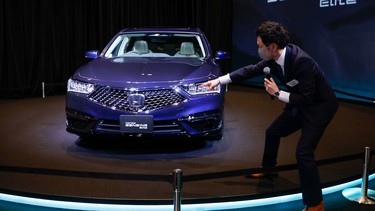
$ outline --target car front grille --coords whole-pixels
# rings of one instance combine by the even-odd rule
[[[153,130],[153,134],[160,134],[158,135],[165,134],[186,134],[186,132],[180,125],[177,121],[171,120],[169,121],[154,121]],[[116,120],[100,120],[97,126],[96,130],[102,132],[117,133],[121,133],[120,124],[120,122]]]
[[[94,102],[113,109],[134,113],[147,112],[168,107],[174,105],[176,105],[186,100],[187,100],[184,96],[171,89],[146,90],[142,91],[134,91],[118,89],[113,88],[109,87],[97,87],[93,93],[89,97],[90,100]]]

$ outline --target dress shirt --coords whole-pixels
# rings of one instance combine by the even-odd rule
[[[281,68],[284,76],[285,78],[285,68],[284,70],[285,62],[286,48],[283,48],[280,57],[276,60],[274,61],[279,65],[280,65]],[[290,93],[282,90],[279,91],[279,95],[278,99],[284,102],[289,103],[289,99]]]

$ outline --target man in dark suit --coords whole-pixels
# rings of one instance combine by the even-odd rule
[[[299,47],[292,44],[288,44],[289,34],[287,30],[279,23],[267,21],[256,28],[256,32],[258,49],[258,54],[263,60],[256,64],[246,66],[213,80],[207,82],[202,84],[210,89],[220,84],[226,84],[232,82],[237,82],[262,74],[265,68],[270,70],[271,75],[278,79],[288,90],[281,90],[272,78],[268,79],[264,79],[265,90],[273,97],[287,103],[283,111],[266,130],[265,143],[262,165],[264,172],[249,175],[248,177],[254,178],[271,177],[277,176],[275,169],[277,162],[277,155],[281,137],[285,137],[301,129],[301,135],[297,146],[296,153],[303,201],[306,206],[305,210],[324,210],[324,206],[319,175],[314,153],[317,146],[327,126],[338,109],[338,102],[334,93],[330,85],[319,66],[312,58]]]

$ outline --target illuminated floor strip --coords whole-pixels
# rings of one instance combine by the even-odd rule
[[[109,210],[113,211],[120,210],[157,211],[173,210],[173,205],[128,205],[106,204],[76,202],[59,201],[26,197],[0,193],[0,201],[5,201],[20,204],[30,205],[44,207],[66,209],[91,210]],[[302,198],[302,193],[288,195],[275,197],[259,199],[229,202],[196,204],[183,204],[181,208],[185,211],[190,210],[198,211],[219,210],[225,210],[245,208],[263,206],[284,203],[303,199]],[[360,185],[362,180],[361,178],[353,181],[330,187],[323,189],[323,195],[334,193],[349,188]],[[369,176],[369,181],[375,178],[375,173]]]

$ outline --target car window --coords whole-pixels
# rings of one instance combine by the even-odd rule
[[[205,57],[206,53],[204,49],[202,41],[199,36],[194,34],[162,33],[144,33],[140,34],[130,33],[128,34],[122,34],[115,38],[111,44],[107,49],[104,55],[106,58],[121,57],[161,57],[184,58],[196,58],[201,59]]]

